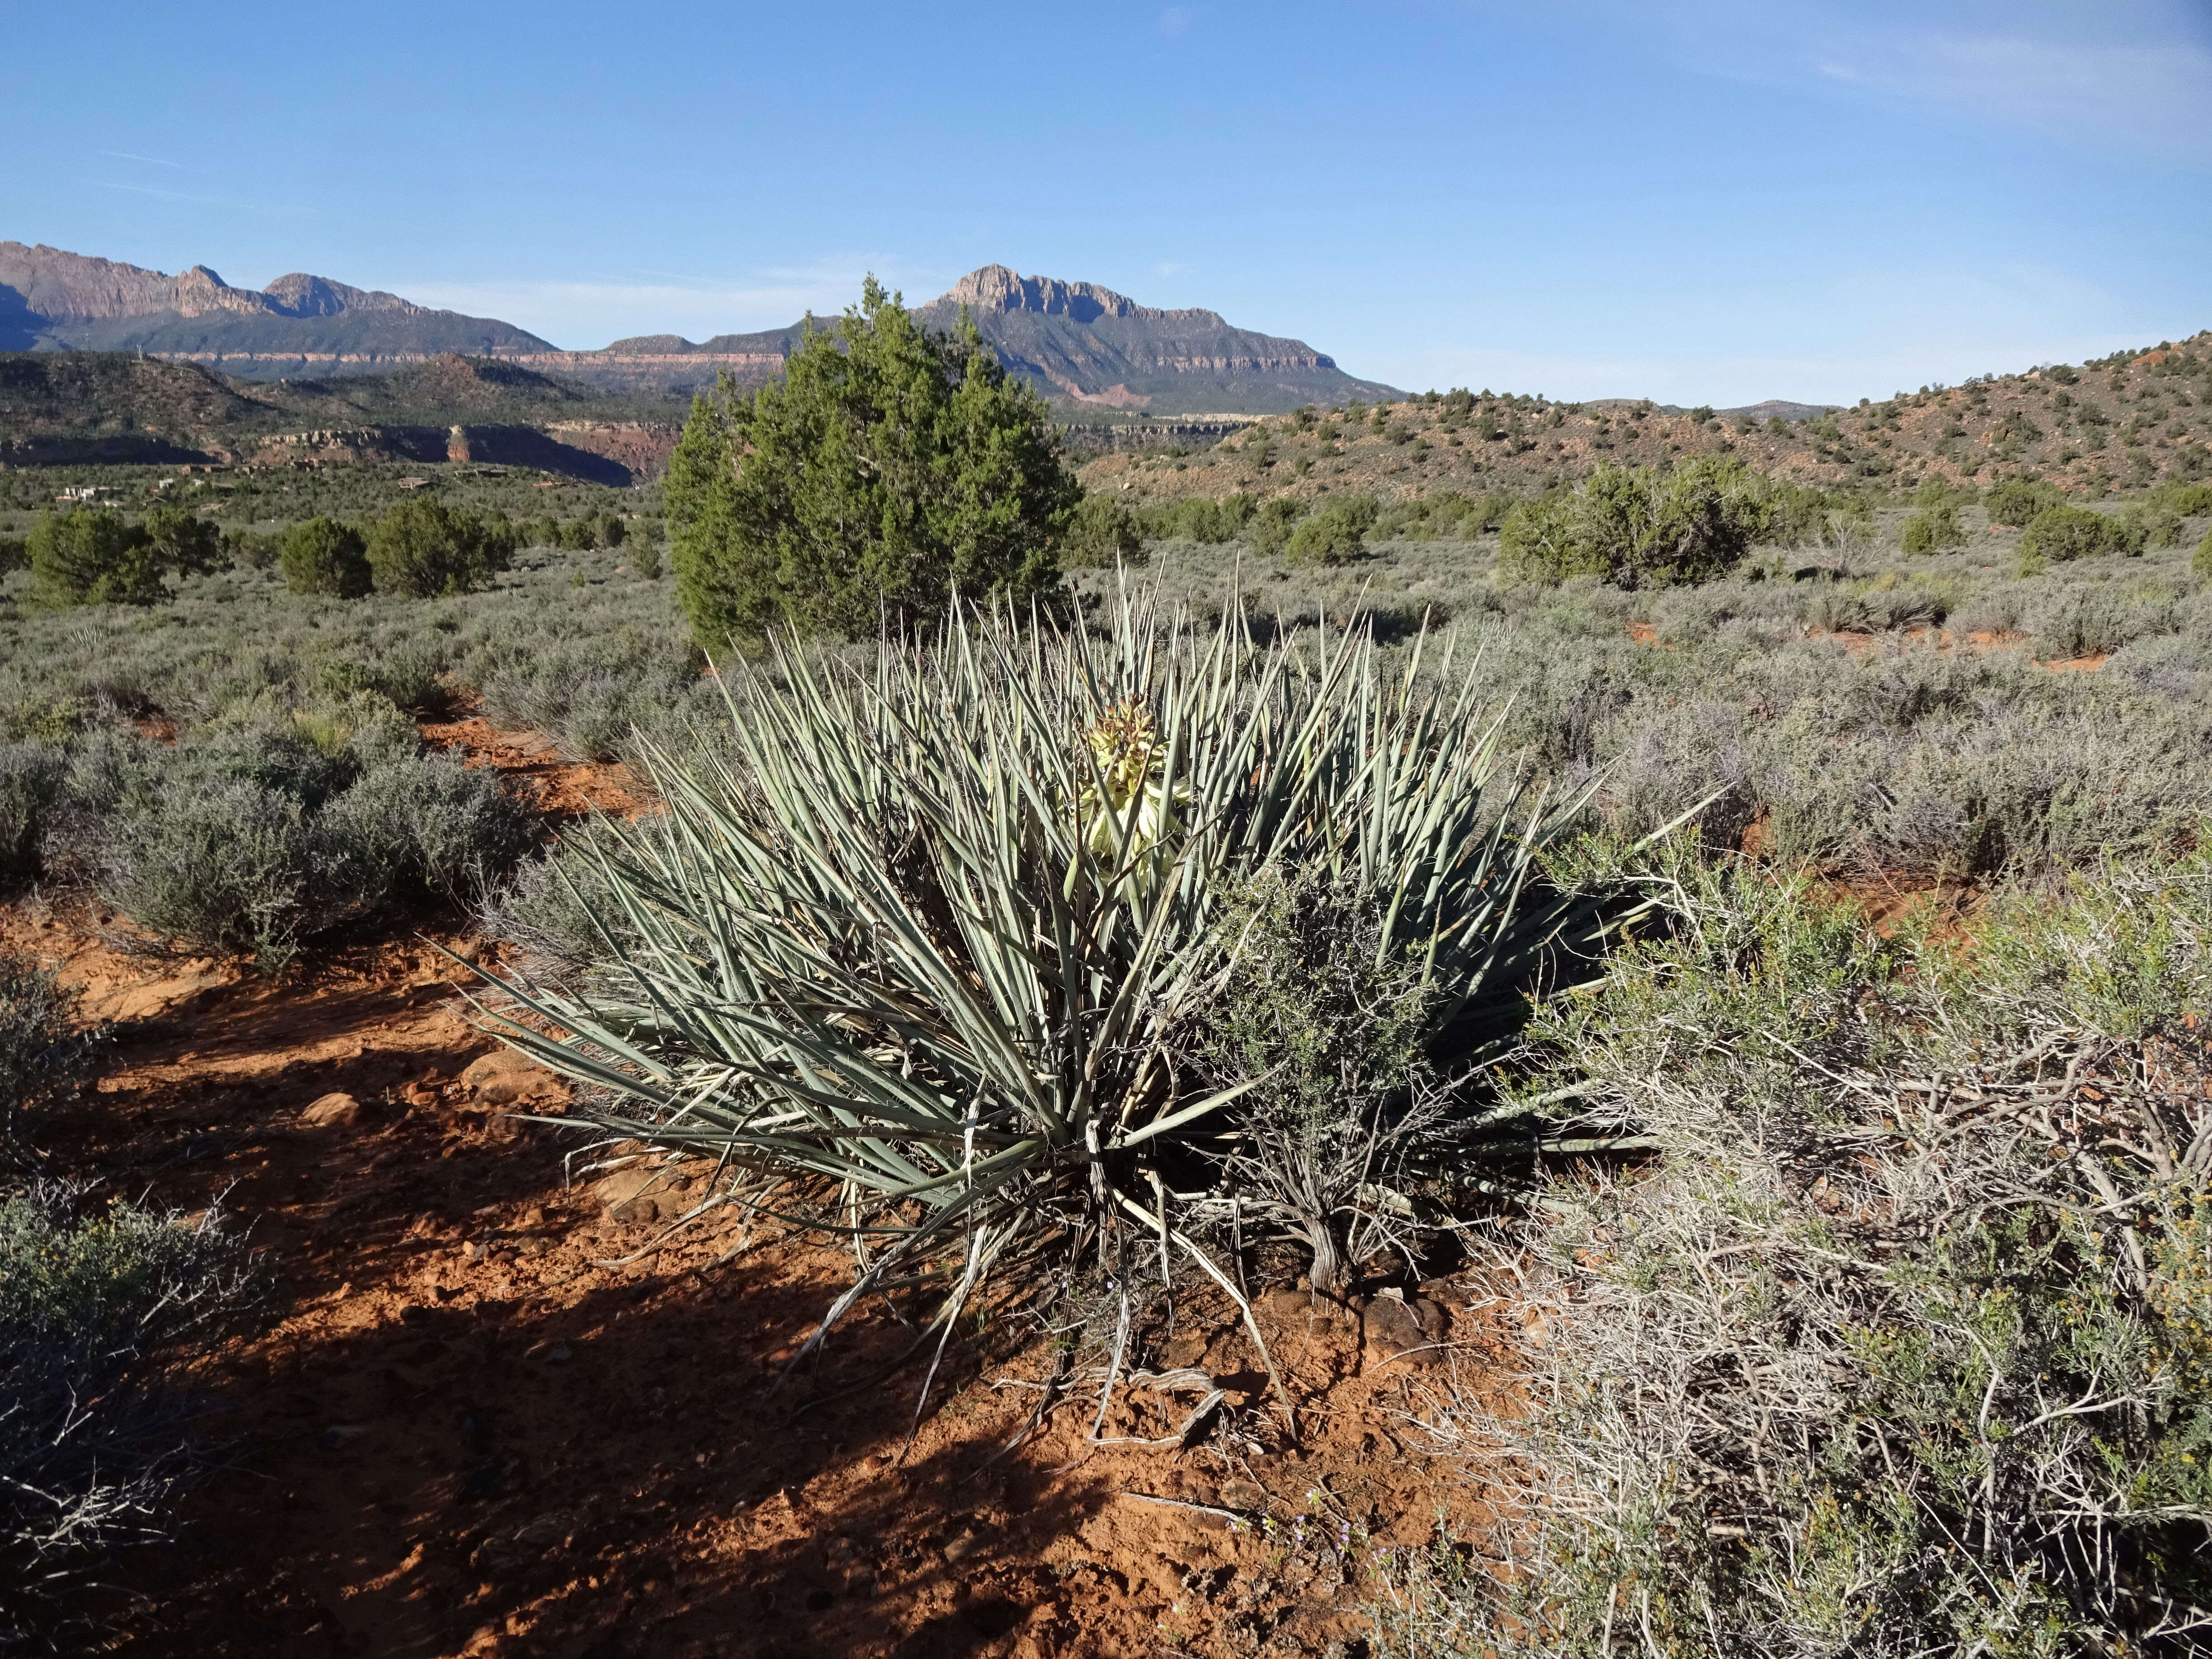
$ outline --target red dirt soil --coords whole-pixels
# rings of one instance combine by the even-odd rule
[[[2025,649],[2028,636],[1978,629],[1961,635],[1947,629],[1920,628],[1903,629],[1897,637],[1915,644],[1930,645],[1938,651],[1948,652],[1963,647],[1974,652]],[[1802,636],[1808,641],[1833,640],[1856,657],[1872,652],[1882,643],[1886,635],[1862,630],[1833,630],[1808,627]],[[2056,673],[2098,672],[2105,665],[2108,656],[2102,653],[2072,659],[2027,659],[2032,665]],[[1659,638],[1656,625],[1648,620],[1632,620],[1624,626],[1627,636],[1637,643],[1669,651],[1675,647]]]
[[[101,939],[98,914],[0,909],[0,933],[84,988],[91,1016],[125,1022],[99,1091],[41,1136],[53,1168],[190,1211],[221,1199],[262,1250],[276,1286],[271,1314],[204,1368],[226,1465],[186,1499],[179,1542],[126,1558],[119,1571],[143,1603],[115,1651],[140,1656],[903,1656],[1359,1654],[1362,1547],[1336,1548],[1340,1522],[1401,1546],[1484,1513],[1453,1466],[1425,1458],[1409,1425],[1452,1385],[1478,1383],[1506,1325],[1478,1285],[1427,1286],[1451,1311],[1451,1339],[1425,1356],[1386,1358],[1352,1320],[1278,1291],[1261,1316],[1304,1431],[1293,1442],[1231,1303],[1203,1282],[1182,1287],[1149,1362],[1199,1368],[1226,1395],[1212,1430],[1194,1449],[1087,1445],[1097,1390],[1080,1386],[1011,1455],[993,1456],[1029,1419],[1054,1351],[1011,1315],[982,1340],[964,1322],[909,1448],[921,1364],[878,1376],[911,1339],[880,1301],[778,1389],[782,1366],[850,1275],[848,1255],[728,1209],[624,1266],[665,1229],[615,1219],[591,1188],[562,1177],[582,1139],[506,1114],[560,1111],[564,1094],[542,1073],[517,1103],[460,1073],[496,1048],[458,997],[470,974],[416,937],[352,944],[271,985],[238,963],[123,955]],[[640,794],[617,769],[565,766],[537,744],[462,719],[427,732],[498,767],[555,810],[636,808]],[[1121,1387],[1107,1436],[1170,1436],[1192,1403]],[[312,1127],[301,1110],[335,1091],[359,1103],[358,1121]],[[447,921],[441,941],[467,955],[481,947]]]

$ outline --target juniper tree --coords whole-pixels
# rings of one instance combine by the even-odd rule
[[[1028,599],[1048,584],[1080,488],[1062,462],[1043,399],[1004,369],[969,319],[949,335],[928,332],[871,276],[859,304],[827,331],[807,322],[781,380],[742,395],[726,380],[696,400],[671,464],[665,495],[678,592],[695,635],[708,649],[758,640],[774,628],[855,636],[934,617],[953,593]]]

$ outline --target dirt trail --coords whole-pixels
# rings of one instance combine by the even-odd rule
[[[1064,1404],[1011,1455],[993,1455],[1029,1419],[1054,1353],[1015,1322],[957,1340],[909,1449],[919,1366],[872,1381],[908,1334],[880,1308],[779,1391],[777,1374],[848,1275],[849,1257],[765,1223],[750,1237],[726,1212],[630,1265],[613,1265],[663,1230],[562,1176],[576,1139],[505,1113],[560,1110],[563,1094],[544,1073],[461,1074],[496,1046],[470,1024],[457,992],[469,974],[416,936],[345,946],[271,987],[232,963],[155,963],[108,948],[94,911],[62,915],[0,911],[0,931],[85,987],[93,1013],[123,1024],[99,1091],[43,1137],[56,1168],[191,1209],[222,1197],[266,1252],[279,1289],[275,1318],[216,1354],[205,1377],[229,1464],[189,1498],[181,1541],[125,1564],[154,1611],[121,1651],[149,1656],[925,1656],[1358,1654],[1361,1543],[1418,1543],[1443,1510],[1477,1519],[1471,1494],[1416,1450],[1407,1424],[1452,1380],[1477,1381],[1497,1330],[1476,1287],[1432,1286],[1453,1312],[1449,1342],[1421,1357],[1389,1358],[1352,1322],[1277,1292],[1262,1315],[1305,1431],[1293,1445],[1228,1299],[1189,1290],[1157,1362],[1199,1369],[1224,1392],[1217,1428],[1198,1449],[1088,1446],[1096,1388]],[[429,732],[518,776],[556,809],[636,803],[617,769],[566,767],[466,720]],[[1109,1436],[1170,1436],[1194,1400],[1123,1389],[1106,1424]]]

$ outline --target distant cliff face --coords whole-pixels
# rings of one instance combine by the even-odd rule
[[[963,307],[1007,367],[1056,399],[1077,404],[1171,413],[1278,413],[1310,402],[1329,403],[1392,395],[1394,388],[1354,379],[1304,342],[1237,328],[1212,309],[1149,307],[1096,284],[1020,275],[996,264],[973,271],[915,313],[929,327],[955,327]]]
[[[969,273],[933,304],[938,307],[967,307],[977,316],[988,313],[1030,312],[1048,315],[1062,315],[1086,324],[1102,316],[1148,318],[1204,317],[1218,325],[1222,319],[1211,312],[1170,312],[1143,307],[1111,290],[1085,283],[1067,283],[1045,276],[1022,277],[1007,267],[994,264]]]
[[[222,364],[236,360],[250,374],[265,359],[277,365],[387,364],[452,352],[499,353],[551,350],[549,343],[506,323],[422,307],[388,293],[365,290],[302,272],[280,277],[264,291],[234,287],[202,264],[176,276],[45,246],[0,240],[0,349],[126,349]]]
[[[564,351],[503,321],[468,317],[301,272],[280,277],[262,291],[233,287],[204,265],[175,276],[57,249],[0,241],[0,350],[136,351],[259,380],[385,371],[448,354],[499,358],[626,393],[685,396],[726,375],[744,385],[780,375],[801,325],[715,337],[698,344],[668,333],[623,339],[599,351]],[[915,313],[927,327],[951,330],[964,310],[1007,367],[1060,404],[1171,414],[1282,412],[1303,404],[1390,396],[1393,388],[1354,379],[1305,343],[1237,328],[1211,309],[1150,307],[1097,284],[1028,275],[993,264],[969,273]]]

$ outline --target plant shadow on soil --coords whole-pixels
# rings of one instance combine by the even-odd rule
[[[857,1320],[779,1390],[777,1376],[852,1269],[848,1255],[774,1227],[719,1267],[744,1223],[727,1211],[634,1267],[595,1266],[651,1243],[656,1231],[621,1228],[561,1168],[575,1139],[480,1108],[459,1073],[494,1044],[465,1019],[455,994],[467,972],[421,939],[349,944],[272,983],[231,964],[177,966],[116,954],[81,923],[0,913],[0,931],[85,986],[94,1016],[122,1019],[100,1089],[41,1127],[49,1165],[190,1211],[221,1200],[266,1253],[276,1291],[264,1318],[200,1366],[220,1467],[185,1503],[177,1538],[113,1563],[115,1651],[143,1655],[696,1656],[1150,1654],[1171,1638],[1198,1652],[1359,1651],[1360,1620],[1345,1575],[1198,1510],[1123,1500],[1132,1492],[1212,1506],[1226,1478],[1258,1476],[1269,1510],[1287,1519],[1316,1484],[1378,1532],[1412,1543],[1433,1523],[1449,1484],[1391,1433],[1411,1407],[1401,1368],[1363,1366],[1356,1338],[1270,1334],[1310,1425],[1304,1449],[1284,1448],[1260,1369],[1226,1302],[1204,1290],[1179,1297],[1177,1362],[1206,1369],[1266,1449],[1247,1455],[1086,1445],[1095,1395],[1069,1401],[1015,1455],[992,1458],[1028,1417],[1036,1392],[990,1384],[1049,1370],[1044,1341],[956,1340],[910,1446],[922,1365],[880,1375],[912,1339],[887,1313]],[[1182,1407],[1122,1392],[1109,1434],[1161,1436]],[[359,1102],[358,1121],[310,1127],[301,1109],[332,1092]]]

